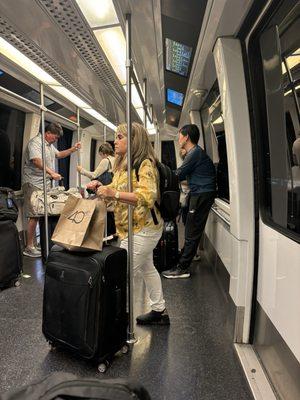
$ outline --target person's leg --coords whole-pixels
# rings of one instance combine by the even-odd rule
[[[41,256],[41,252],[35,248],[35,237],[36,229],[38,218],[33,216],[33,211],[31,203],[31,196],[34,190],[39,190],[36,187],[28,183],[22,187],[24,198],[24,207],[25,213],[28,217],[27,234],[26,248],[22,253],[27,256],[36,258]]]
[[[152,310],[160,312],[164,311],[165,307],[165,301],[163,297],[163,293],[161,280],[160,276],[153,263],[153,249],[144,259],[144,263],[141,265],[140,270],[142,274],[150,300],[150,305]]]
[[[198,246],[205,227],[209,212],[214,200],[215,195],[214,191],[195,196],[191,196],[185,229],[185,243],[177,266],[171,270],[165,271],[161,274],[166,278],[186,278],[190,276],[188,269],[197,251]]]
[[[150,298],[151,311],[148,313],[137,317],[137,324],[150,324],[169,325],[169,318],[165,309],[165,302],[163,295],[161,280],[160,276],[154,266],[153,261],[153,250],[161,236],[161,231],[142,230],[143,231],[133,236],[133,264],[134,274],[136,274],[139,270],[144,280],[148,294]],[[128,247],[128,240],[126,239],[121,241],[121,247],[127,249]]]
[[[35,247],[35,235],[38,218],[36,218],[30,217],[28,222],[27,229],[27,245],[23,252],[24,255],[27,256],[31,257],[36,258],[41,256],[41,252]]]
[[[38,219],[30,217],[28,221],[27,230],[27,247],[34,247],[35,236]]]

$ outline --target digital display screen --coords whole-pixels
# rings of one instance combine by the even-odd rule
[[[181,43],[174,41],[170,39],[166,38],[166,68],[167,70],[178,74],[186,77],[188,75],[188,71],[192,52],[192,48]]]
[[[184,97],[184,94],[171,89],[167,89],[167,101],[176,105],[181,106],[182,106]]]

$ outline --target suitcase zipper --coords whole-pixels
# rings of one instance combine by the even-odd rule
[[[90,274],[89,275],[88,280],[83,283],[77,283],[76,281],[76,284],[81,285],[85,285],[86,283],[92,288],[95,281],[96,283],[97,279],[99,273],[96,273],[94,277],[93,276],[92,272],[86,271],[80,268],[77,268],[73,266],[66,265],[62,263],[57,262],[53,262],[52,265],[58,266],[64,269],[65,271],[66,269],[70,270],[83,272],[86,275]],[[46,269],[46,275],[47,273],[47,267]],[[91,259],[91,260],[95,261],[92,259]],[[96,279],[93,279],[94,278]]]

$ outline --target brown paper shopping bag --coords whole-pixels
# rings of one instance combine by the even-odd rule
[[[77,251],[98,250],[102,250],[104,232],[106,215],[106,206],[103,200],[97,199],[83,199],[70,196],[65,205],[55,229],[52,237],[52,241],[69,250]]]

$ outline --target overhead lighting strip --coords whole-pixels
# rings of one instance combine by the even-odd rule
[[[34,78],[48,86],[53,90],[60,94],[63,97],[85,111],[111,129],[115,130],[116,126],[109,121],[103,116],[95,110],[88,104],[61,84],[49,74],[41,68],[35,63],[13,46],[0,36],[0,53],[23,69],[34,77]]]
[[[126,41],[117,16],[114,5],[112,0],[76,0],[76,1],[87,21],[93,31],[98,42],[105,54],[111,66],[119,80],[126,93]],[[135,71],[134,73],[134,80],[135,80],[131,86],[132,90],[132,104],[142,121],[143,119],[143,115],[140,110],[143,106],[140,96],[142,92],[137,81]],[[153,124],[151,124],[152,128],[150,130],[147,124],[147,130],[152,133],[156,130]],[[148,121],[150,115],[147,113]]]

